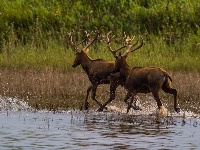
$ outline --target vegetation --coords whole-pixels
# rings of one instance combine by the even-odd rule
[[[62,71],[49,69],[37,71],[35,70],[20,70],[0,69],[0,95],[4,96],[15,97],[22,99],[28,103],[33,109],[45,109],[57,111],[59,109],[66,109],[73,108],[82,109],[83,103],[85,99],[86,94],[86,90],[90,83],[85,72],[77,71],[63,73]],[[178,98],[181,109],[187,111],[191,111],[195,113],[200,113],[200,103],[199,101],[200,95],[199,91],[200,87],[200,73],[174,73],[170,72],[173,81],[172,83],[174,88],[176,88],[178,92]],[[116,93],[116,99],[110,104],[119,107],[127,107],[123,100],[126,93],[125,88],[118,87]],[[97,99],[102,103],[109,99],[109,85],[102,85],[98,87],[97,94]],[[163,92],[159,92],[162,99],[163,104],[170,112],[174,112],[173,105],[173,97]],[[140,99],[140,103],[146,108],[151,107],[147,104],[154,102],[147,98],[153,94],[145,95],[147,94],[138,94]],[[88,101],[90,104],[89,109],[95,108],[96,110],[98,107],[96,103],[95,103],[90,97]]]
[[[67,71],[71,69],[71,64],[73,60],[73,52],[68,45],[67,33],[72,30],[77,31],[77,39],[82,39],[84,30],[92,31],[97,28],[103,34],[111,30],[120,38],[124,32],[132,36],[142,35],[146,42],[144,48],[131,56],[129,60],[131,64],[139,66],[154,65],[163,67],[167,69],[186,71],[200,71],[199,59],[200,55],[200,40],[199,42],[200,31],[199,27],[200,23],[200,4],[198,0],[191,1],[187,0],[176,1],[174,0],[134,0],[109,0],[105,1],[99,0],[94,1],[82,0],[65,1],[63,0],[52,1],[29,0],[0,0],[0,66],[3,68],[20,68],[59,68],[62,70]],[[106,47],[103,43],[98,43],[94,48],[96,51],[91,50],[91,58],[114,59],[107,51]],[[115,44],[119,46],[121,40],[117,40]]]
[[[94,0],[53,0],[48,1],[32,0],[1,0],[1,4],[0,8],[1,12],[0,19],[1,25],[1,32],[6,36],[12,25],[19,39],[24,41],[31,40],[33,32],[37,35],[40,34],[40,39],[50,36],[58,36],[62,33],[74,29],[79,31],[84,29],[91,30],[97,28],[105,32],[109,30],[120,33],[125,32],[139,34],[143,33],[163,34],[168,34],[173,33],[178,36],[187,35],[192,33],[197,34],[200,22],[199,17],[200,5],[198,0],[181,0],[179,1],[173,0],[110,0],[105,1],[101,0],[92,1]]]
[[[10,96],[17,96],[27,100],[33,106],[41,108],[72,107],[79,107],[85,93],[85,84],[89,84],[87,78],[84,77],[80,80],[75,80],[80,77],[79,74],[83,75],[80,70],[74,74],[74,70],[71,66],[74,60],[74,52],[69,45],[67,33],[73,30],[75,31],[75,39],[79,40],[83,38],[85,29],[90,32],[97,29],[103,34],[111,30],[116,34],[116,38],[112,45],[114,49],[123,43],[122,36],[125,31],[127,35],[134,36],[142,35],[145,41],[143,48],[131,54],[127,60],[131,66],[154,66],[161,67],[170,72],[177,73],[174,81],[179,81],[178,74],[182,77],[179,83],[185,85],[179,89],[183,99],[193,100],[197,102],[199,98],[199,87],[194,85],[199,77],[200,69],[200,9],[200,4],[199,0],[134,0],[51,0],[47,1],[43,0],[0,0],[0,63],[1,95]],[[95,59],[100,58],[108,60],[114,60],[113,56],[108,51],[105,43],[99,40],[91,48],[89,53],[90,57]],[[194,78],[193,78],[185,84],[185,77],[194,72]],[[70,98],[74,100],[75,103],[64,101]],[[53,107],[53,100],[58,101]],[[183,77],[179,74],[182,71]],[[193,104],[190,100],[189,104]]]

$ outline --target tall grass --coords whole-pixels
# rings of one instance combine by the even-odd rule
[[[86,93],[87,88],[90,84],[86,74],[82,71],[64,72],[58,70],[46,68],[47,69],[39,70],[32,69],[26,70],[20,70],[0,69],[0,78],[1,82],[0,87],[0,94],[3,96],[16,97],[22,99],[28,103],[33,109],[47,109],[56,111],[59,109],[68,109],[73,108],[82,109],[83,103],[85,99]],[[178,98],[180,105],[181,109],[187,111],[192,111],[196,113],[200,113],[199,106],[200,108],[200,104],[199,100],[200,96],[199,92],[200,88],[200,73],[189,73],[169,72],[173,80],[173,87],[177,89],[178,93]],[[102,103],[108,100],[109,94],[109,85],[100,85],[97,90],[97,99]],[[123,102],[126,92],[124,88],[118,87],[116,93],[116,98],[111,105],[126,107],[124,102]],[[168,110],[173,111],[173,96],[160,91],[160,96],[164,106],[167,107]],[[140,102],[142,106],[146,103],[150,103],[147,97],[143,94],[137,94],[140,98]],[[90,97],[88,100],[90,104],[90,109],[98,108],[96,104]]]
[[[199,23],[199,17],[200,4],[198,0],[191,1],[187,0],[175,1],[163,0],[155,0],[151,1],[147,0],[125,1],[124,0],[114,1],[113,0],[105,2],[101,0],[93,1],[82,0],[68,1],[57,0],[59,1],[21,0],[1,0],[0,11],[0,66],[3,68],[24,68],[22,69],[34,68],[38,69],[46,67],[60,69],[66,71],[71,70],[71,65],[74,59],[73,50],[69,47],[67,33],[73,29],[77,32],[75,40],[79,40],[83,38],[85,29],[91,31],[97,28],[101,33],[105,33],[111,30],[116,34],[119,39],[124,31],[128,34],[132,36],[142,35],[145,40],[145,46],[140,50],[129,56],[128,62],[133,66],[147,66],[154,65],[177,71],[200,71],[199,66],[200,43],[199,38],[200,34]],[[89,55],[93,58],[102,58],[108,60],[114,60],[113,56],[108,52],[105,43],[98,41],[96,45],[91,48]],[[113,46],[119,46],[122,42],[117,38]]]
[[[29,69],[34,68],[32,69],[52,68],[58,68],[58,69],[66,71],[66,70],[70,70],[72,68],[68,65],[71,63],[71,57],[73,57],[74,56],[72,51],[58,45],[50,45],[53,43],[49,43],[49,46],[45,48],[41,48],[39,49],[33,46],[33,47],[29,45],[24,46],[20,46],[12,48],[9,48],[9,55],[7,52],[0,55],[0,62],[1,68],[20,69]]]
[[[157,66],[162,67],[168,70],[175,71],[185,71],[200,72],[200,48],[199,37],[194,35],[189,38],[185,38],[177,42],[172,45],[168,45],[165,41],[165,38],[152,35],[148,35],[148,37],[144,35],[145,45],[141,49],[134,52],[130,54],[127,60],[131,66]],[[9,44],[5,44],[0,55],[0,64],[1,68],[20,69],[28,69],[32,68],[36,69],[49,68],[58,69],[64,71],[71,71],[72,67],[71,66],[74,60],[75,56],[75,52],[71,47],[62,45],[56,41],[52,40],[46,40],[44,45],[37,46],[38,43],[32,43],[24,45],[19,43],[15,40],[11,41]],[[97,41],[94,45],[91,46],[88,54],[91,58],[96,59],[115,60],[111,53],[108,50],[105,43],[101,41]],[[121,46],[123,39],[119,39],[111,45],[114,49]],[[84,43],[80,48],[84,46]]]
[[[190,34],[197,34],[199,31],[200,5],[199,0],[182,0],[178,1],[174,0],[131,0],[127,1],[121,0],[116,1],[112,0],[107,1],[99,0],[94,1],[90,0],[81,0],[67,1],[59,0],[55,1],[27,0],[1,0],[0,11],[0,45],[5,38],[7,41],[9,32],[12,27],[16,34],[17,38],[25,44],[33,40],[33,39],[40,43],[42,43],[44,39],[48,39],[49,37],[54,37],[54,39],[58,39],[62,33],[64,33],[74,29],[78,31],[87,29],[91,31],[97,28],[101,31],[104,32],[111,30],[118,34],[125,32],[129,34],[135,33],[136,34],[146,34],[144,33],[166,36],[173,36],[175,39],[183,36],[189,37]]]
[[[84,30],[90,31],[97,29],[103,34],[111,30],[116,34],[116,39],[110,44],[115,49],[123,44],[122,35],[125,31],[129,36],[135,36],[142,35],[145,41],[145,45],[140,49],[130,54],[127,60],[130,66],[154,66],[161,67],[168,71],[174,73],[177,81],[181,80],[179,87],[182,86],[180,94],[184,95],[182,99],[191,97],[196,103],[199,98],[198,90],[199,88],[196,84],[199,78],[200,68],[200,30],[199,26],[200,22],[200,5],[199,0],[190,1],[186,0],[177,1],[173,0],[143,0],[127,1],[121,0],[117,1],[113,0],[106,1],[100,0],[93,1],[83,0],[66,1],[60,0],[55,1],[25,0],[0,0],[0,64],[1,94],[7,96],[16,96],[27,100],[32,107],[39,108],[45,108],[54,109],[62,107],[66,108],[71,107],[81,107],[81,103],[85,96],[85,86],[89,84],[88,80],[81,67],[74,69],[71,66],[75,58],[74,51],[69,45],[67,33],[74,29],[75,31],[75,41],[82,39],[84,35]],[[114,60],[114,58],[107,48],[106,43],[99,40],[90,47],[89,56],[94,59]],[[194,93],[189,89],[195,85],[196,92]],[[189,74],[191,80],[185,80]],[[188,86],[186,90],[184,85],[186,81]],[[183,75],[177,76],[181,71]],[[84,47],[85,43],[79,47]],[[100,91],[101,94],[106,91]],[[185,94],[188,92],[193,94]]]

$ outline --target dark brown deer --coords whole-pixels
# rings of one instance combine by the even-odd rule
[[[124,86],[125,82],[125,78],[122,77],[119,72],[116,73],[111,75],[111,73],[108,78],[109,78],[110,82],[110,95],[109,99],[96,111],[103,111],[103,110],[106,106],[107,105],[113,100],[115,99],[115,93],[116,89],[120,84],[120,86]],[[110,38],[111,37],[109,37],[112,32],[111,30],[110,32],[109,32],[104,36],[102,36],[103,40],[107,43],[107,46],[109,50],[115,57],[117,56],[117,52],[122,49],[128,46],[133,39],[132,37],[132,39],[124,33],[124,38],[126,42],[126,45],[123,46],[116,50],[114,50],[112,49],[110,44],[112,40],[115,36],[115,35]],[[131,103],[130,107],[131,107],[135,110],[140,110],[142,109],[137,106],[136,107],[136,103],[137,99],[133,99],[135,100],[134,107]],[[139,40],[139,38],[134,45],[133,46],[137,45],[137,44]],[[112,70],[109,71],[112,73]],[[114,70],[114,67],[113,68]]]
[[[94,60],[89,57],[87,53],[88,53],[88,47],[93,44],[98,37],[98,31],[95,36],[92,40],[89,40],[89,42],[86,46],[85,48],[81,49],[78,48],[78,46],[89,38],[89,35],[83,40],[82,41],[77,43],[78,44],[74,44],[73,39],[73,32],[69,33],[70,43],[70,44],[76,51],[76,56],[73,64],[72,67],[76,67],[79,65],[81,65],[83,69],[86,73],[91,83],[91,84],[87,89],[87,93],[84,104],[84,109],[87,110],[89,104],[87,100],[90,92],[92,89],[92,99],[101,107],[97,110],[102,112],[106,105],[114,99],[115,99],[115,93],[116,89],[119,85],[123,85],[125,82],[125,80],[121,78],[120,73],[117,73],[113,75],[113,79],[115,79],[115,81],[110,81],[109,76],[114,68],[115,64],[115,62],[113,61],[108,61],[100,59],[98,59]],[[103,105],[96,99],[96,91],[99,84],[110,84],[110,96],[108,101]],[[113,49],[112,52],[113,54],[122,49],[128,46],[126,45],[124,46],[123,46],[114,51]]]
[[[173,94],[174,98],[174,108],[176,112],[180,112],[180,109],[178,105],[177,98],[177,90],[172,88],[172,80],[170,76],[166,71],[161,68],[153,67],[134,67],[132,68],[127,64],[126,59],[129,53],[133,52],[139,49],[143,46],[143,38],[142,41],[140,45],[134,49],[131,49],[135,46],[131,45],[130,44],[127,48],[127,49],[123,55],[122,56],[120,52],[118,56],[115,56],[116,59],[115,64],[115,68],[113,72],[113,73],[120,72],[121,77],[126,79],[125,85],[124,86],[127,91],[127,95],[125,96],[124,101],[128,104],[127,113],[128,113],[134,99],[134,96],[138,93],[152,93],[154,98],[155,99],[157,103],[158,109],[160,109],[162,105],[161,101],[159,97],[159,92],[161,88],[165,93]],[[130,97],[132,101],[128,102],[128,100]]]

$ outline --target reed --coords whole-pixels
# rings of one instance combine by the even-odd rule
[[[122,0],[118,1],[109,1],[103,2],[99,0],[90,3],[86,0],[78,1],[49,1],[29,0],[25,1],[17,0],[9,1],[5,0],[1,0],[0,11],[0,77],[1,81],[0,94],[6,96],[17,97],[26,100],[32,107],[40,109],[46,108],[51,109],[66,108],[80,108],[85,94],[85,87],[89,82],[85,74],[78,67],[75,71],[71,66],[75,58],[74,51],[69,47],[67,33],[73,29],[77,31],[76,39],[81,39],[83,35],[83,30],[93,31],[97,27],[101,33],[106,33],[111,29],[116,35],[117,39],[112,44],[113,48],[118,47],[121,43],[120,35],[125,31],[129,36],[135,36],[142,35],[145,41],[145,44],[142,49],[129,56],[127,60],[130,66],[155,66],[160,67],[172,73],[174,79],[173,83],[179,91],[180,102],[187,111],[191,107],[199,106],[198,100],[199,98],[199,87],[200,59],[200,44],[199,38],[200,32],[199,23],[199,0],[190,1],[186,0],[178,1],[160,0],[152,1],[146,0],[126,1]],[[105,43],[99,41],[90,48],[89,55],[93,59],[101,58],[107,60],[115,60],[112,55],[108,51]],[[105,84],[98,91],[100,100],[103,101],[107,100],[108,92]],[[123,88],[119,88],[117,92],[117,102],[124,98],[118,93],[122,93]],[[110,20],[114,21],[111,24]]]
[[[37,109],[46,109],[55,111],[59,109],[67,110],[72,108],[77,109],[82,109],[83,102],[86,95],[86,87],[90,84],[85,73],[81,71],[64,72],[47,68],[39,70],[32,69],[26,70],[22,70],[0,69],[0,77],[1,81],[0,88],[0,94],[4,96],[15,97],[22,99],[27,102],[32,108]],[[200,73],[173,72],[169,72],[172,76],[173,82],[173,87],[177,89],[178,93],[178,99],[180,102],[180,106],[182,110],[195,112],[200,113],[199,109],[200,105],[199,101],[200,97],[199,91],[200,89]],[[97,91],[97,98],[102,103],[106,101],[109,97],[109,85],[100,85]],[[119,87],[116,92],[116,99],[109,105],[124,105],[123,99],[126,92],[123,87]],[[168,109],[173,109],[173,97],[167,94],[161,92],[163,104],[165,104]],[[90,97],[89,101],[90,105],[90,109],[96,109],[97,106]],[[138,94],[141,100],[141,104],[146,102],[147,100],[146,96],[143,94]]]
[[[114,1],[107,1],[97,0],[88,2],[88,0],[65,1],[61,0],[54,1],[26,0],[28,1],[15,0],[9,1],[5,0],[1,0],[0,11],[0,27],[1,31],[0,42],[4,37],[8,39],[8,32],[13,26],[18,38],[25,43],[30,41],[34,38],[38,42],[42,43],[43,39],[48,39],[49,35],[53,35],[55,39],[59,38],[61,34],[71,29],[80,30],[85,29],[92,30],[96,27],[105,32],[112,30],[119,33],[126,31],[128,33],[146,33],[150,34],[152,33],[157,35],[161,34],[165,36],[171,37],[173,33],[173,38],[185,36],[189,36],[191,34],[197,34],[199,27],[199,11],[200,5],[198,0],[189,1],[189,0],[172,1],[166,0],[144,0],[126,1],[122,0]],[[42,37],[40,40],[39,36]],[[31,35],[35,34],[35,36]]]
[[[199,38],[195,35],[188,39],[183,39],[179,42],[172,45],[166,44],[165,39],[161,37],[150,35],[146,38],[144,34],[144,37],[145,44],[142,49],[129,56],[127,60],[131,66],[155,66],[165,68],[166,70],[177,71],[200,72],[200,51]],[[24,45],[16,42],[14,39],[10,44],[4,43],[4,47],[0,56],[0,68],[21,69],[28,69],[32,68],[36,69],[49,68],[56,69],[64,71],[73,71],[71,66],[73,62],[75,57],[75,53],[69,46],[65,46],[52,39],[45,41],[45,45],[38,47],[37,43]],[[94,59],[98,59],[99,58],[107,60],[115,60],[113,56],[109,53],[106,44],[103,42],[99,41],[90,47],[89,56]],[[118,41],[112,43],[113,48],[123,45]]]

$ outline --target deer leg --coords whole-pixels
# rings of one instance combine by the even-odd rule
[[[134,98],[132,95],[131,100],[132,98],[131,102],[133,103],[134,101],[134,105],[131,104],[131,108],[133,108],[135,110],[143,110],[138,106],[137,105],[137,99],[134,95]]]
[[[159,97],[158,90],[153,90],[152,92],[153,96],[157,103],[158,109],[160,109],[162,105],[161,101]]]
[[[129,111],[132,106],[133,100],[134,100],[134,96],[132,92],[128,92],[126,96],[125,97],[124,102],[128,105],[127,108],[127,115]],[[132,97],[130,102],[128,102],[128,100],[131,96]]]
[[[132,96],[130,102],[128,102],[127,111],[127,115],[131,107],[132,108],[134,109],[134,106],[132,104],[135,98],[133,97],[135,96]]]
[[[89,104],[87,100],[88,100],[89,94],[93,87],[93,85],[90,85],[87,90],[87,94],[85,99],[84,104],[83,106],[84,110],[88,110]]]
[[[108,104],[113,100],[115,99],[115,93],[116,89],[118,86],[118,84],[111,83],[110,86],[110,96],[108,100],[96,111],[103,111],[103,110],[106,106]]]
[[[180,108],[178,104],[177,95],[177,90],[176,89],[168,88],[163,88],[165,87],[162,88],[165,93],[173,94],[174,98],[174,108],[177,113],[179,113],[180,112]]]
[[[94,86],[93,85],[92,92],[92,98],[101,108],[102,106],[102,104],[98,101],[97,101],[95,97],[96,97],[96,93],[97,87],[98,85]]]

